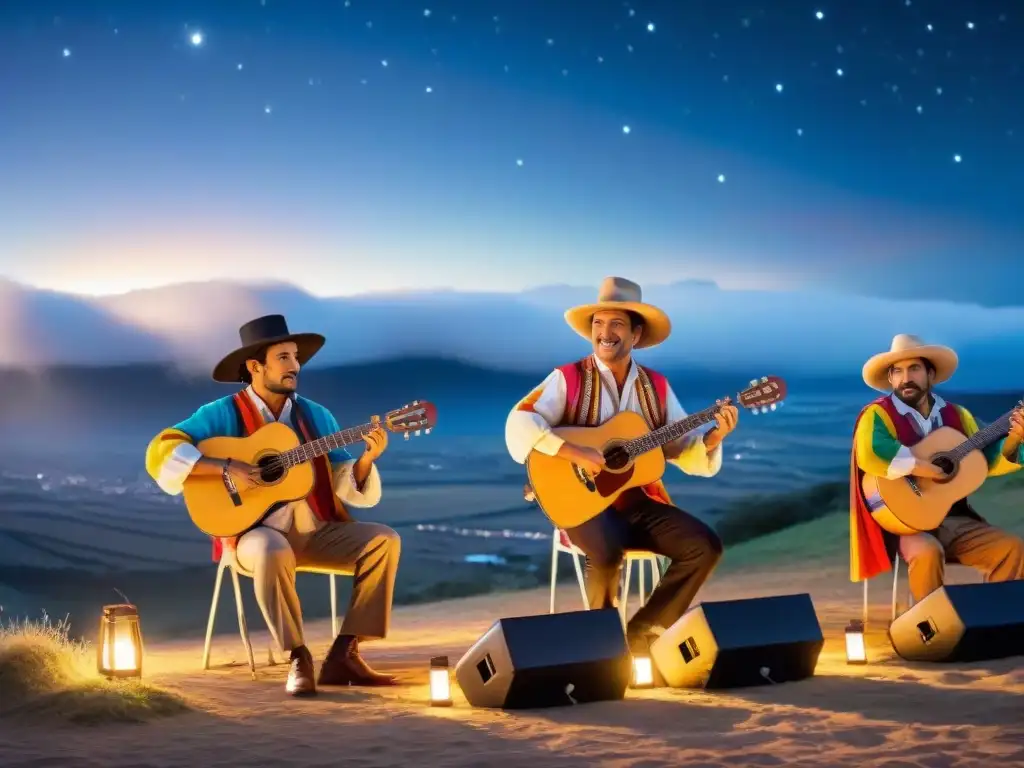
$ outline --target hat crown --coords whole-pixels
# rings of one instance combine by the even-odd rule
[[[924,342],[920,337],[910,334],[898,334],[893,338],[889,352],[902,352],[917,349],[926,346]]]
[[[282,314],[271,314],[254,319],[241,326],[239,330],[240,341],[243,346],[249,346],[267,340],[290,335],[286,320]]]
[[[636,283],[625,278],[612,276],[604,278],[598,290],[598,302],[631,302],[638,303],[642,302],[642,294],[641,287]]]

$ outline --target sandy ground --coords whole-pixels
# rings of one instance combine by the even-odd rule
[[[547,612],[546,591],[490,596],[398,609],[388,641],[364,647],[371,663],[399,674],[406,684],[390,690],[323,689],[316,699],[292,700],[283,692],[286,665],[267,666],[267,633],[253,632],[259,679],[251,680],[234,625],[218,626],[211,671],[200,671],[202,638],[147,648],[147,678],[185,694],[199,712],[135,726],[59,727],[0,721],[0,765],[7,766],[287,766],[593,766],[913,766],[918,767],[1024,765],[1024,658],[958,665],[910,664],[895,658],[885,636],[890,580],[880,576],[873,585],[872,621],[868,636],[871,664],[851,667],[844,662],[843,628],[860,610],[860,587],[845,580],[842,573],[774,572],[730,573],[714,578],[699,598],[709,600],[798,592],[812,584],[811,593],[827,640],[814,678],[802,682],[714,692],[666,689],[628,692],[624,701],[515,712],[470,708],[456,688],[453,708],[427,706],[427,666],[430,656],[448,653],[454,662],[497,617]],[[329,621],[308,626],[309,642],[319,660],[331,640]],[[579,608],[579,592],[571,585],[559,593],[561,611]],[[249,616],[251,626],[262,626],[258,616]]]

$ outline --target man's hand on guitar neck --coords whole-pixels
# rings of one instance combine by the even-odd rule
[[[565,442],[559,449],[556,455],[579,466],[593,476],[599,473],[605,466],[604,455],[597,449]]]

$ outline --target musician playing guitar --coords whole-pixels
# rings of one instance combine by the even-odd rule
[[[254,576],[254,592],[274,642],[292,658],[285,690],[294,695],[316,694],[316,685],[391,685],[395,680],[371,669],[360,656],[357,641],[386,637],[400,550],[399,535],[384,524],[352,521],[341,502],[353,507],[374,507],[381,497],[381,483],[375,461],[387,447],[387,432],[378,426],[364,436],[365,450],[355,461],[343,447],[314,459],[314,487],[308,497],[276,507],[259,525],[232,539],[214,539],[214,559],[219,561],[223,547],[233,548],[239,565]],[[215,382],[248,384],[241,391],[200,407],[191,417],[158,434],[147,447],[146,469],[164,492],[179,495],[189,475],[225,476],[242,492],[253,483],[258,468],[242,462],[204,457],[195,446],[212,437],[242,437],[271,422],[287,423],[305,443],[340,429],[334,417],[325,407],[297,395],[299,370],[324,345],[324,336],[310,333],[291,334],[282,315],[267,315],[240,327],[242,347],[227,355],[212,372]],[[295,583],[296,565],[355,568],[352,595],[341,629],[322,665],[315,684],[312,657],[304,642],[301,609]]]
[[[627,410],[643,415],[652,429],[687,416],[664,376],[633,361],[632,350],[654,346],[667,339],[672,325],[662,310],[641,301],[641,289],[637,284],[616,276],[604,279],[596,303],[572,308],[564,315],[571,328],[593,343],[593,355],[554,370],[542,384],[514,407],[506,422],[506,445],[513,459],[525,464],[532,451],[563,458],[592,474],[600,472],[605,460],[600,450],[564,442],[551,428],[571,424],[594,427]],[[673,623],[685,612],[721,557],[722,543],[712,528],[672,504],[661,481],[627,491],[599,515],[565,531],[570,540],[586,554],[588,602],[593,610],[617,605],[617,587],[624,550],[632,548],[649,550],[671,559],[671,565],[645,605],[629,621],[626,632],[632,647],[640,647]],[[712,429],[692,433],[662,447],[668,461],[690,475],[714,477],[722,465],[722,441],[735,427],[739,411],[727,403],[716,415]]]
[[[913,335],[897,335],[889,351],[873,356],[863,367],[863,380],[872,388],[887,393],[865,407],[856,423],[851,468],[851,581],[868,579],[891,568],[897,550],[908,565],[911,594],[917,602],[944,584],[944,564],[948,561],[974,567],[983,573],[986,581],[1004,581],[1024,578],[1024,540],[989,524],[975,511],[966,497],[955,501],[936,529],[899,536],[881,527],[872,517],[871,507],[879,505],[876,499],[866,499],[862,486],[865,474],[890,480],[907,477],[943,481],[947,471],[940,465],[914,455],[910,450],[934,431],[947,426],[969,438],[980,431],[976,420],[966,408],[948,402],[932,391],[934,386],[948,380],[957,368],[958,358],[954,351],[944,346],[926,345]],[[1023,458],[1024,410],[1019,406],[1009,413],[1006,431],[996,432],[981,451],[979,483],[985,476],[985,463],[988,477],[1020,470]]]

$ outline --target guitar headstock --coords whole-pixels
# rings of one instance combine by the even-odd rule
[[[390,411],[384,416],[383,423],[386,429],[394,433],[402,433],[407,441],[411,434],[418,436],[422,433],[429,434],[436,423],[437,407],[428,401],[421,401],[417,400],[398,409]]]
[[[737,394],[737,401],[739,405],[751,411],[751,414],[764,413],[770,410],[774,411],[780,406],[787,393],[785,381],[778,376],[766,376],[759,379],[753,379],[748,387]]]

